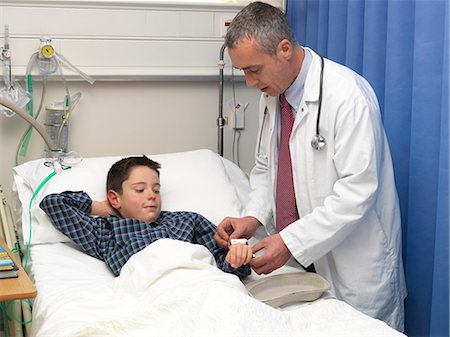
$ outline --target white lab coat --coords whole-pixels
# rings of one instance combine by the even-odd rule
[[[313,59],[305,82],[304,93],[294,124],[290,144],[297,206],[300,219],[279,232],[282,238],[295,259],[304,266],[314,263],[317,272],[329,281],[335,296],[370,316],[383,320],[393,327],[402,331],[404,318],[403,301],[406,296],[406,290],[401,253],[401,231],[399,207],[390,152],[382,124],[376,96],[367,81],[349,69],[325,59],[322,107],[320,119],[320,134],[326,138],[327,144],[325,150],[317,151],[309,145],[315,132],[318,105],[320,70],[320,57],[312,51]],[[269,235],[274,233],[273,215],[275,208],[275,194],[277,163],[277,98],[262,94],[260,104],[260,128],[257,141],[256,164],[250,175],[252,190],[245,214],[254,216],[264,224]]]

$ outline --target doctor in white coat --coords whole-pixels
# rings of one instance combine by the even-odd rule
[[[255,157],[256,163],[250,177],[252,192],[243,218],[226,218],[220,223],[215,237],[219,245],[225,247],[230,239],[253,236],[260,226],[265,226],[268,236],[253,246],[253,252],[263,251],[250,263],[257,274],[266,274],[281,267],[292,258],[305,267],[314,265],[316,272],[328,280],[335,296],[370,316],[383,320],[394,328],[403,331],[406,290],[401,253],[401,231],[399,207],[390,152],[381,120],[379,106],[374,92],[366,80],[348,68],[321,57],[313,51],[298,45],[283,13],[278,9],[264,3],[254,2],[244,8],[233,20],[226,37],[228,51],[234,67],[244,70],[247,86],[255,86],[263,92],[260,101],[260,126]],[[276,230],[276,196],[278,149],[281,129],[279,97],[283,93],[293,110],[294,122],[289,141],[297,219],[280,231]],[[327,144],[320,150],[313,148],[311,142],[316,133],[318,113],[320,103],[319,132]]]

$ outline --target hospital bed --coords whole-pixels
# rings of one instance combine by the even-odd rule
[[[26,267],[38,290],[32,309],[31,336],[281,336],[404,336],[380,321],[369,317],[325,292],[315,301],[292,303],[279,308],[274,308],[249,295],[245,286],[236,276],[222,272],[214,266],[214,260],[205,247],[167,239],[157,241],[132,257],[125,265],[119,277],[115,278],[103,262],[85,254],[66,237],[53,228],[48,218],[37,206],[46,194],[68,190],[84,190],[95,200],[104,200],[106,196],[105,186],[106,174],[110,166],[121,157],[85,158],[80,164],[52,175],[53,169],[45,165],[45,159],[31,161],[14,168],[14,183],[12,197],[13,212],[16,216],[16,227],[22,246],[30,242],[30,254]],[[234,164],[209,150],[199,150],[169,154],[149,155],[151,159],[161,163],[161,189],[163,210],[185,210],[199,212],[217,225],[225,216],[240,216],[250,190],[246,175]],[[276,272],[280,274],[299,270],[286,266]],[[262,277],[251,274],[250,281]]]

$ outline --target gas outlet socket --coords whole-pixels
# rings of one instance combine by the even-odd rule
[[[248,106],[248,102],[235,101],[237,102],[231,101],[230,100],[229,104],[231,111],[231,116],[233,116],[232,121],[230,124],[231,127],[236,130],[240,130],[244,129],[245,125],[245,111]]]

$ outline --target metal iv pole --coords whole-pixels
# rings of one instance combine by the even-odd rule
[[[224,64],[225,66],[224,57],[224,53],[226,46],[225,42],[220,49],[220,55],[218,64],[219,68],[219,114],[217,119],[218,131],[218,151],[219,155],[223,157],[224,139],[223,135],[225,123],[225,120],[223,116],[223,97],[224,87],[223,89],[224,83]]]

